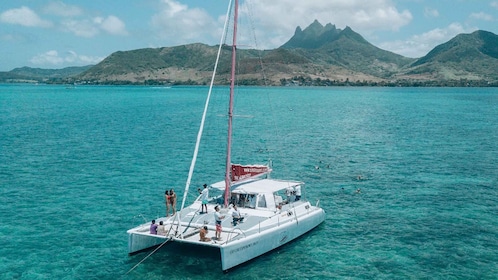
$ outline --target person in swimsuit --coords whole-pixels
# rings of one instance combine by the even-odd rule
[[[208,230],[207,226],[203,226],[200,231],[199,233],[200,235],[200,241],[207,242],[212,240],[208,237],[207,236]]]
[[[177,196],[173,189],[171,189],[169,193],[170,204],[172,208],[172,214],[175,215],[176,211],[176,206]]]
[[[165,191],[165,195],[166,211],[166,217],[169,217],[170,208],[171,204],[170,198],[170,194],[168,190]]]

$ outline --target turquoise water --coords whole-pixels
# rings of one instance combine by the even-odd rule
[[[125,273],[146,257],[147,253],[128,256],[126,229],[164,214],[163,195],[165,188],[174,188],[179,194],[183,192],[207,89],[203,87],[154,88],[150,87],[78,87],[18,85],[0,85],[0,279],[379,279],[498,279],[498,144],[498,88],[241,88],[236,100],[233,163],[260,163],[272,157],[276,177],[306,181],[308,200],[319,200],[327,215],[326,221],[313,231],[293,242],[223,274],[218,260],[206,252],[197,252],[173,245],[166,245],[128,274]],[[219,107],[227,98],[216,88],[196,172],[192,182],[194,187],[223,179],[226,107]],[[186,202],[191,202],[195,194],[189,194]]]

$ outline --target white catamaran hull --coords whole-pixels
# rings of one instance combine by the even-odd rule
[[[211,238],[214,231],[215,223],[213,214],[201,215],[193,207],[184,209],[184,217],[178,227],[178,222],[173,218],[161,218],[168,230],[167,235],[159,235],[149,234],[149,224],[144,224],[128,231],[129,239],[129,253],[131,254],[155,247],[169,241],[200,246],[205,246],[218,248],[220,252],[222,270],[227,270],[277,248],[295,239],[316,227],[325,220],[325,214],[322,208],[312,206],[309,202],[301,201],[284,206],[281,210],[271,213],[255,209],[243,209],[246,222],[233,226],[231,217],[226,218],[223,223],[222,241],[213,240],[209,242],[203,242],[199,240],[199,228],[207,224],[211,232]],[[215,205],[209,205],[210,212]]]

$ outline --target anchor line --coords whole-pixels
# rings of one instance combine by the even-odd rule
[[[138,263],[128,271],[127,271],[125,275],[129,274],[132,271],[136,268],[143,262],[158,250],[165,244],[172,239],[171,238],[171,237],[167,239],[160,245]]]

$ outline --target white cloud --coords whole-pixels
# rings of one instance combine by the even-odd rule
[[[450,40],[457,35],[463,33],[469,33],[478,29],[476,28],[467,28],[458,23],[453,23],[445,28],[437,28],[419,35],[415,35],[404,41],[399,40],[390,42],[381,43],[379,47],[408,57],[412,57],[416,58],[424,56],[435,47]]]
[[[301,1],[289,0],[275,0],[271,1],[263,0],[252,0],[244,2],[248,9],[243,7],[242,11],[248,10],[251,11],[251,15],[260,26],[256,26],[255,30],[262,30],[267,38],[273,40],[272,44],[264,47],[277,47],[286,42],[294,33],[296,26],[299,26],[304,29],[312,23],[315,19],[324,24],[331,23],[342,29],[348,26],[360,34],[370,34],[377,31],[396,31],[411,22],[413,17],[409,10],[399,11],[391,0],[372,0],[368,1],[354,0],[338,0],[334,1],[326,0]]]
[[[494,19],[492,15],[487,14],[483,12],[478,12],[480,13],[471,13],[470,18],[480,20],[489,21],[493,21]]]
[[[81,20],[75,20],[69,19],[71,20],[65,20],[61,22],[63,29],[64,30],[74,34],[77,36],[89,38],[96,36],[100,32],[98,26],[92,21],[87,19]]]
[[[213,18],[204,10],[197,8],[191,8],[174,0],[162,0],[158,12],[152,16],[150,23],[159,38],[164,39],[177,44],[181,44],[197,42],[211,42],[213,38],[218,38],[221,34],[209,34],[207,30],[216,31],[218,26]]]
[[[497,9],[498,9],[498,1],[494,1],[490,3],[491,6]]]
[[[78,36],[88,38],[94,37],[101,33],[102,30],[109,34],[114,35],[127,35],[128,33],[123,22],[117,17],[112,15],[105,18],[100,17],[96,17],[91,19],[68,19],[61,22],[63,30],[70,32]]]
[[[83,12],[83,10],[77,6],[71,5],[66,4],[60,1],[54,1],[56,2],[51,2],[46,6],[43,9],[44,13],[51,14],[64,17],[73,17],[81,15]]]
[[[82,65],[97,64],[105,58],[103,57],[80,55],[73,51],[68,51],[65,55],[61,55],[55,50],[51,50],[44,53],[37,55],[30,60],[30,62],[36,65],[47,66],[60,66],[66,63],[73,65],[77,64]]]
[[[381,30],[396,31],[413,20],[412,14],[407,10],[399,11],[390,0],[372,0],[368,1],[356,0],[320,0],[306,1],[284,0],[248,0],[240,7],[241,21],[245,21],[244,25],[257,32],[258,43],[263,41],[266,45],[254,46],[253,36],[248,32],[240,32],[239,45],[244,47],[273,48],[280,46],[292,37],[296,27],[306,28],[316,19],[323,24],[331,23],[342,29],[349,26],[361,34],[369,34]],[[205,42],[217,43],[221,33],[219,29],[222,25],[223,15],[218,19],[214,19],[203,10],[182,4],[177,0],[161,0],[159,10],[151,19],[150,23],[158,38],[174,44],[182,44],[196,42]]]
[[[437,9],[434,9],[426,7],[424,10],[424,16],[430,18],[434,18],[439,16],[439,13]]]
[[[100,28],[110,34],[117,35],[127,35],[128,33],[126,30],[124,22],[121,21],[118,17],[111,15],[104,19],[100,22]]]
[[[64,59],[60,57],[57,51],[56,50],[52,50],[41,54],[40,54],[34,57],[30,60],[31,63],[36,64],[43,65],[47,64],[56,65],[62,64],[64,61]]]
[[[41,27],[45,28],[53,26],[50,21],[44,20],[38,16],[35,12],[26,6],[22,6],[21,8],[13,9],[8,10],[0,14],[0,21],[11,24],[15,24],[30,27]]]

